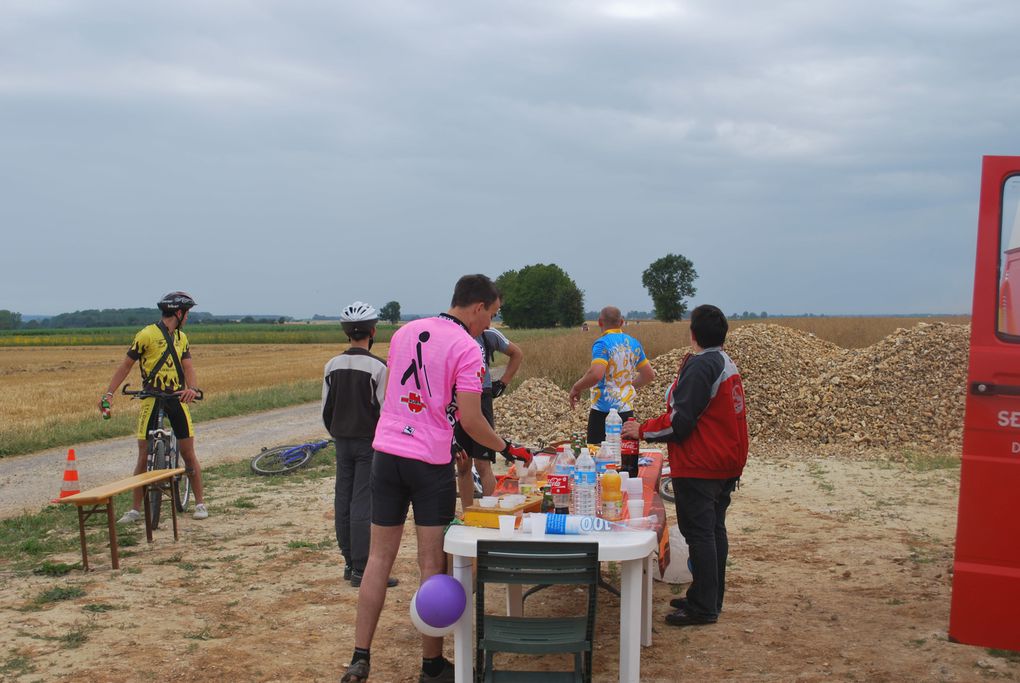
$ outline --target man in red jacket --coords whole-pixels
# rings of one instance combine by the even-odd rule
[[[728,544],[725,516],[732,494],[742,473],[748,455],[748,436],[743,386],[736,366],[723,350],[728,324],[722,310],[710,305],[701,305],[692,311],[690,327],[692,352],[683,358],[677,377],[667,395],[667,412],[640,424],[624,423],[623,438],[667,442],[679,528],[689,547],[693,579],[686,596],[670,601],[676,611],[666,616],[666,623],[677,626],[715,623],[722,608]]]

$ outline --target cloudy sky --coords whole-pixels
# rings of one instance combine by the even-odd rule
[[[167,289],[187,289],[212,313],[334,314],[353,299],[400,302],[406,313],[444,310],[457,276],[473,271],[492,275],[536,263],[557,263],[584,289],[586,308],[651,309],[640,272],[663,253],[683,253],[698,270],[696,303],[716,303],[726,311],[845,313],[968,312],[970,305],[981,156],[1020,153],[1020,3],[1015,0],[731,0],[511,0],[323,2],[217,0],[121,1],[0,0],[0,308],[47,315],[77,309],[152,305]]]

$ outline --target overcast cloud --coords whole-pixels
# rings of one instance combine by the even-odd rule
[[[586,308],[652,309],[640,272],[667,251],[687,255],[698,269],[696,303],[712,302],[732,311],[844,313],[969,312],[981,158],[984,154],[1020,154],[1020,4],[1016,0],[734,1],[643,0],[404,2],[85,1],[1,0],[0,5],[0,218],[5,246],[0,257],[0,307],[40,315],[79,309],[152,305],[167,289],[187,289],[212,313],[334,314],[353,299],[400,302],[405,312],[444,311],[457,276],[553,262],[564,268],[584,291]]]

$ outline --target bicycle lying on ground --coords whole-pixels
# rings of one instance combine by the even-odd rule
[[[298,469],[308,463],[314,454],[332,443],[334,439],[329,439],[301,444],[279,446],[269,449],[265,448],[251,460],[251,469],[255,474],[262,475],[286,474]]]
[[[153,398],[155,402],[153,408],[155,416],[155,428],[147,431],[147,471],[184,467],[178,447],[177,440],[166,413],[165,401],[179,399],[177,394],[148,389],[137,391],[130,391],[128,385],[124,385],[121,393],[135,399]],[[191,483],[186,473],[174,477],[174,484],[170,488],[173,492],[172,501],[178,512],[184,512],[190,500],[191,494]],[[163,489],[159,487],[150,487],[149,495],[150,527],[157,528],[160,519]],[[202,400],[203,394],[199,389],[195,400]]]

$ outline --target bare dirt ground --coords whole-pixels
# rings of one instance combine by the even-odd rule
[[[799,445],[753,452],[729,517],[731,551],[725,609],[717,625],[677,629],[661,621],[681,588],[655,582],[654,645],[642,652],[642,680],[929,681],[1020,680],[1020,658],[947,642],[947,632],[959,468],[923,470],[882,460],[826,458]],[[155,544],[130,547],[119,571],[112,571],[101,543],[92,552],[97,569],[56,578],[11,572],[0,573],[0,679],[7,681],[138,681],[142,680],[335,681],[350,657],[357,592],[341,579],[341,561],[333,539],[332,478],[302,476],[285,480],[223,475],[208,482],[212,516],[203,522],[183,518],[181,540],[175,544],[167,528],[157,532]],[[420,664],[419,639],[406,613],[417,582],[413,528],[409,526],[394,573],[402,582],[390,592],[373,648],[373,681],[415,681]],[[595,659],[596,681],[617,680],[619,599],[600,591]],[[566,609],[576,596],[551,589],[528,599],[528,612],[553,613]],[[81,597],[42,605],[35,598],[56,586],[84,590]],[[50,559],[72,563],[80,558],[70,553]]]

